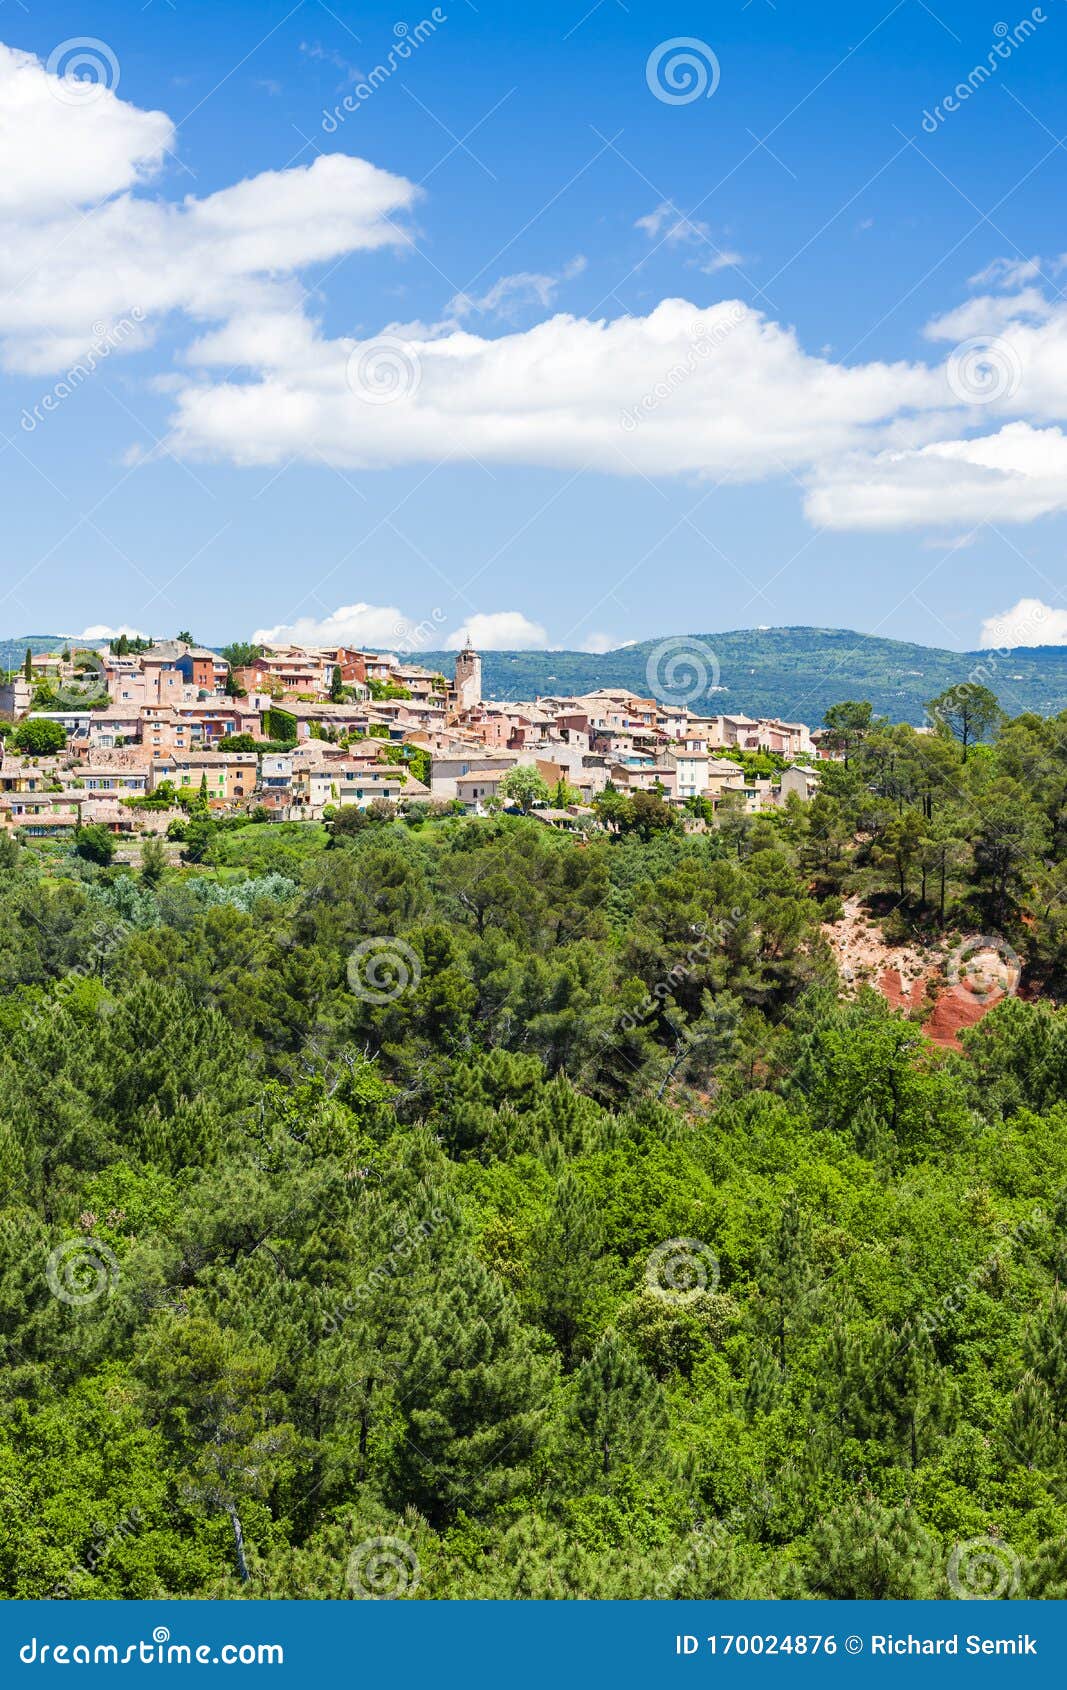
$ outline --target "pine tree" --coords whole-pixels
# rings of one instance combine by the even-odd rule
[[[953,1423],[957,1400],[952,1384],[938,1364],[929,1331],[917,1323],[907,1323],[898,1333],[884,1326],[879,1328],[869,1349],[865,1374],[853,1401],[851,1418],[858,1436],[876,1437],[897,1446],[912,1469],[918,1466]]]
[[[535,1235],[531,1248],[532,1266],[530,1292],[535,1318],[555,1337],[567,1366],[571,1365],[599,1280],[597,1261],[602,1242],[602,1227],[595,1203],[583,1183],[568,1169],[564,1171],[556,1186],[551,1208]]]
[[[443,1267],[432,1293],[410,1304],[410,1319],[397,1369],[397,1394],[404,1432],[395,1456],[395,1477],[403,1502],[414,1502],[432,1521],[450,1518],[460,1508],[474,1516],[510,1497],[524,1484],[556,1376],[556,1365],[542,1337],[524,1325],[514,1299],[503,1283],[472,1255],[463,1254]]]
[[[889,1126],[873,1099],[865,1098],[861,1102],[852,1122],[858,1153],[888,1175],[897,1159],[897,1142]]]
[[[804,1214],[795,1193],[788,1196],[782,1208],[778,1225],[760,1261],[757,1272],[759,1295],[754,1308],[754,1317],[758,1330],[765,1334],[773,1345],[779,1371],[785,1372],[792,1355],[794,1338],[809,1325],[813,1315],[812,1300],[819,1284],[813,1261],[810,1223]]]
[[[342,1211],[333,1225],[320,1221],[309,1243],[316,1281],[300,1383],[304,1420],[319,1444],[313,1470],[325,1497],[346,1494],[345,1486],[384,1476],[399,1414],[400,1370],[410,1351],[411,1308],[435,1301],[447,1234],[458,1224],[447,1193],[422,1177],[412,1191],[388,1192],[375,1185],[361,1192],[349,1215]],[[411,1135],[405,1150],[418,1155],[418,1135]]]
[[[149,837],[144,840],[141,853],[141,878],[145,885],[153,888],[159,885],[165,875],[167,864],[166,854],[162,844],[158,839]]]
[[[626,1463],[656,1465],[653,1455],[667,1421],[664,1392],[638,1360],[636,1353],[612,1328],[574,1375],[566,1424],[580,1461],[606,1479]]]
[[[765,1575],[761,1577],[755,1569],[753,1551],[723,1530],[716,1520],[705,1527],[698,1527],[686,1542],[664,1580],[643,1595],[666,1599],[709,1601],[740,1601],[764,1598],[772,1594]]]
[[[835,1510],[814,1528],[801,1566],[808,1589],[812,1595],[834,1599],[869,1600],[895,1600],[928,1598],[938,1595],[939,1548],[910,1507],[885,1508],[872,1497],[863,1503],[856,1503]]]
[[[284,1417],[284,1397],[275,1384],[278,1358],[262,1344],[246,1342],[205,1315],[163,1316],[148,1333],[139,1364],[149,1412],[172,1444],[182,1469],[187,1494],[209,1511],[224,1514],[231,1526],[236,1570],[243,1583],[250,1579],[242,1515],[246,1501],[266,1496],[291,1459],[296,1436]]]
[[[1036,1556],[1024,1564],[1018,1596],[1022,1599],[1064,1602],[1067,1597],[1067,1539],[1061,1537],[1042,1544]]]
[[[1026,1360],[1035,1375],[1047,1388],[1051,1413],[1059,1423],[1067,1422],[1067,1294],[1056,1289],[1049,1306],[1029,1333],[1025,1349]]]
[[[32,652],[31,648],[27,647],[24,660],[23,671],[25,682],[32,684],[33,680],[33,673]]]
[[[1047,1383],[1032,1372],[1026,1372],[1012,1397],[1005,1437],[1005,1452],[1010,1462],[1021,1461],[1029,1468],[1042,1468],[1055,1465],[1062,1451],[1062,1426],[1057,1428],[1052,1396]]]
[[[751,1346],[744,1379],[743,1404],[747,1416],[771,1413],[781,1401],[785,1380],[774,1349],[764,1342],[757,1342]]]

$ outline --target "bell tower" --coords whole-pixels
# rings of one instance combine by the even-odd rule
[[[457,654],[455,664],[454,688],[457,710],[461,711],[482,703],[482,667],[480,655],[472,648],[468,633],[463,649]]]

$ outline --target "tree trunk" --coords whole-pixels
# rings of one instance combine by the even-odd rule
[[[229,1505],[226,1510],[230,1519],[234,1537],[236,1568],[243,1583],[250,1582],[250,1576],[245,1555],[242,1526],[235,1506]]]
[[[358,1457],[356,1478],[362,1484],[365,1479],[366,1458],[368,1445],[368,1414],[365,1406],[361,1412],[360,1417],[358,1441]]]

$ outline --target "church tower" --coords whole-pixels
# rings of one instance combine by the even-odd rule
[[[455,665],[454,691],[457,711],[462,711],[482,703],[482,667],[480,655],[472,648],[469,633],[464,647],[457,655]]]

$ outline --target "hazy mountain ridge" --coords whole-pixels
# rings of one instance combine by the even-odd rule
[[[1021,648],[1006,655],[998,651],[958,652],[860,634],[850,630],[801,627],[741,630],[647,640],[600,655],[567,651],[483,652],[483,687],[488,698],[528,698],[540,693],[569,693],[620,685],[646,696],[651,691],[649,670],[663,677],[673,652],[678,680],[668,696],[683,698],[695,672],[684,660],[688,650],[709,674],[717,661],[719,690],[702,692],[690,700],[694,709],[776,716],[817,724],[830,704],[845,698],[868,698],[880,715],[921,724],[925,702],[946,688],[971,679],[991,687],[1011,715],[1030,710],[1052,715],[1067,708],[1067,647]],[[414,659],[450,673],[455,653],[427,652]]]
[[[837,629],[796,627],[738,630],[652,639],[602,654],[562,651],[483,652],[483,682],[487,698],[529,699],[538,694],[580,692],[606,686],[623,686],[645,696],[650,692],[649,664],[663,677],[673,656],[677,683],[668,696],[684,699],[695,675],[686,662],[687,651],[712,679],[717,662],[719,691],[702,689],[688,700],[695,709],[778,716],[817,724],[830,704],[849,697],[869,698],[877,711],[893,719],[921,723],[924,703],[947,687],[973,678],[992,688],[1011,715],[1030,709],[1048,715],[1067,709],[1067,646],[1022,648],[1004,655],[999,651],[956,652]],[[0,667],[20,666],[28,645],[37,653],[61,645],[63,636],[25,635],[0,642]],[[410,660],[452,674],[454,651],[413,652]]]

